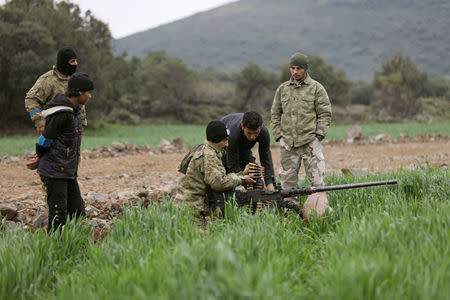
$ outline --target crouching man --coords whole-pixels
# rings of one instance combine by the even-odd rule
[[[65,224],[67,216],[71,218],[85,215],[85,208],[77,180],[77,172],[80,159],[80,149],[82,130],[82,121],[80,111],[81,107],[86,104],[91,97],[91,92],[94,88],[93,82],[86,73],[73,73],[68,82],[68,87],[65,94],[58,94],[43,108],[42,115],[45,119],[45,127],[36,144],[36,154],[26,166],[30,169],[37,169],[46,191],[49,210],[48,223],[48,231],[55,230]]]
[[[243,172],[227,174],[222,162],[222,156],[225,155],[225,149],[228,145],[229,132],[224,123],[220,121],[212,121],[207,125],[206,132],[206,142],[197,146],[187,155],[178,168],[179,171],[185,174],[178,183],[178,188],[174,200],[177,201],[186,201],[190,207],[194,208],[197,216],[203,219],[210,214],[209,210],[205,203],[206,194],[211,191],[220,192],[233,189],[245,183],[252,184],[256,182],[249,174],[249,166],[247,166]]]

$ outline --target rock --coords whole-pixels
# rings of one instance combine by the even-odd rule
[[[91,218],[95,217],[99,214],[99,210],[93,206],[91,205],[87,205],[85,208],[86,216],[91,217]]]
[[[111,145],[112,148],[120,152],[124,151],[126,149],[126,145],[123,143],[115,142],[114,141]]]
[[[131,196],[133,195],[133,193],[129,191],[119,191],[121,192],[117,192],[117,198],[120,199],[126,199]]]
[[[128,142],[125,142],[124,144],[127,151],[127,152],[134,151],[135,151],[137,147],[136,148],[136,144]]]
[[[171,144],[177,149],[180,150],[184,149],[183,148],[183,141],[181,137],[178,137],[174,139]]]
[[[85,200],[86,202],[93,203],[103,203],[108,201],[108,196],[103,194],[91,191],[86,195]]]
[[[32,217],[22,212],[19,212],[16,216],[14,220],[24,224],[27,224],[32,222]]]
[[[22,224],[11,221],[6,220],[2,221],[0,218],[0,230],[4,229],[4,230],[8,231],[12,231],[20,229],[25,227]]]
[[[351,143],[355,140],[361,139],[363,136],[362,129],[360,126],[356,125],[355,125],[347,131],[347,142]]]
[[[35,207],[35,203],[33,203],[32,206],[27,206],[27,208],[17,211],[20,215],[21,213],[31,217],[33,217],[37,215],[37,208]]]
[[[109,228],[109,225],[107,221],[99,218],[91,218],[93,219],[89,220],[89,224],[94,227],[99,228]]]
[[[376,136],[371,138],[371,140],[375,142],[375,143],[380,142],[391,142],[391,137],[389,135],[385,134],[380,134]]]
[[[166,194],[171,195],[173,192],[177,187],[177,185],[175,184],[168,183],[168,184],[160,188],[160,190],[161,192]]]
[[[123,204],[116,202],[112,202],[111,205],[111,209],[113,209],[119,211],[123,208],[122,207]]]
[[[34,156],[34,151],[26,150],[24,150],[23,157],[25,160],[29,160],[30,158]]]
[[[360,177],[368,174],[369,172],[366,170],[360,169],[356,169],[342,168],[341,170],[343,174],[347,175],[349,174],[355,177]]]
[[[109,149],[110,151],[109,147],[105,146],[101,146],[96,148],[93,150],[101,153],[110,152]]]
[[[98,153],[99,152],[86,150],[82,152],[83,157],[91,159],[93,159],[97,158],[101,155]]]
[[[138,195],[131,195],[127,200],[127,202],[133,205],[140,204],[144,203],[143,202],[143,199],[139,197],[136,196]]]
[[[169,142],[166,140],[165,139],[161,139],[159,145],[158,149],[163,153],[167,153],[176,152],[177,149]]]
[[[2,162],[9,163],[13,163],[20,162],[20,158],[18,157],[16,157],[7,155],[0,158],[1,163]]]
[[[46,212],[47,211],[47,207],[43,205],[39,205],[37,208],[37,212]]]
[[[160,139],[159,148],[167,146],[170,146],[171,145],[170,142],[165,139],[161,138],[163,139]]]
[[[38,228],[47,227],[48,223],[48,216],[46,215],[37,215],[39,216],[35,217],[32,223],[33,223],[34,227]]]
[[[13,205],[8,205],[2,204],[0,207],[0,214],[3,218],[5,215],[7,220],[11,220],[15,218],[18,213],[17,207],[11,206]]]

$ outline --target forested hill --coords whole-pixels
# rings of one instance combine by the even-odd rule
[[[398,52],[411,57],[413,62],[431,75],[450,76],[450,36],[447,31],[450,26],[450,2],[445,0],[268,0],[242,0],[165,25],[129,36],[115,41],[114,45],[116,54],[121,54],[125,49],[130,56],[144,56],[150,51],[164,50],[170,54],[181,58],[192,67],[202,69],[208,66],[224,69],[243,68],[250,60],[269,70],[273,70],[293,52],[299,50],[319,55],[336,67],[344,69],[351,79],[371,79],[374,71],[379,69],[382,59]]]

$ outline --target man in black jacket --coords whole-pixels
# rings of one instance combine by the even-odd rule
[[[274,174],[272,158],[270,147],[270,135],[268,129],[264,126],[261,115],[254,111],[249,111],[244,114],[240,113],[230,114],[220,119],[230,131],[229,140],[229,145],[226,154],[222,159],[224,165],[227,173],[237,173],[244,170],[246,165],[250,162],[255,162],[251,149],[258,141],[259,146],[258,150],[261,164],[264,168],[264,178],[267,190],[274,191],[273,178]]]
[[[86,73],[75,73],[70,77],[66,94],[57,94],[43,109],[42,114],[45,118],[45,127],[43,133],[39,138],[36,145],[36,156],[26,165],[30,169],[37,169],[46,190],[49,209],[48,224],[48,232],[65,224],[67,216],[71,217],[84,216],[85,212],[84,204],[77,181],[77,172],[80,159],[80,149],[82,130],[82,121],[80,111],[81,106],[86,104],[91,97],[91,91],[95,88],[92,81]]]

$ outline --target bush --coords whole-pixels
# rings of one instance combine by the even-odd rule
[[[113,108],[113,109],[107,118],[109,122],[130,125],[138,125],[140,121],[140,117],[138,115],[134,114],[127,110],[123,108]]]

